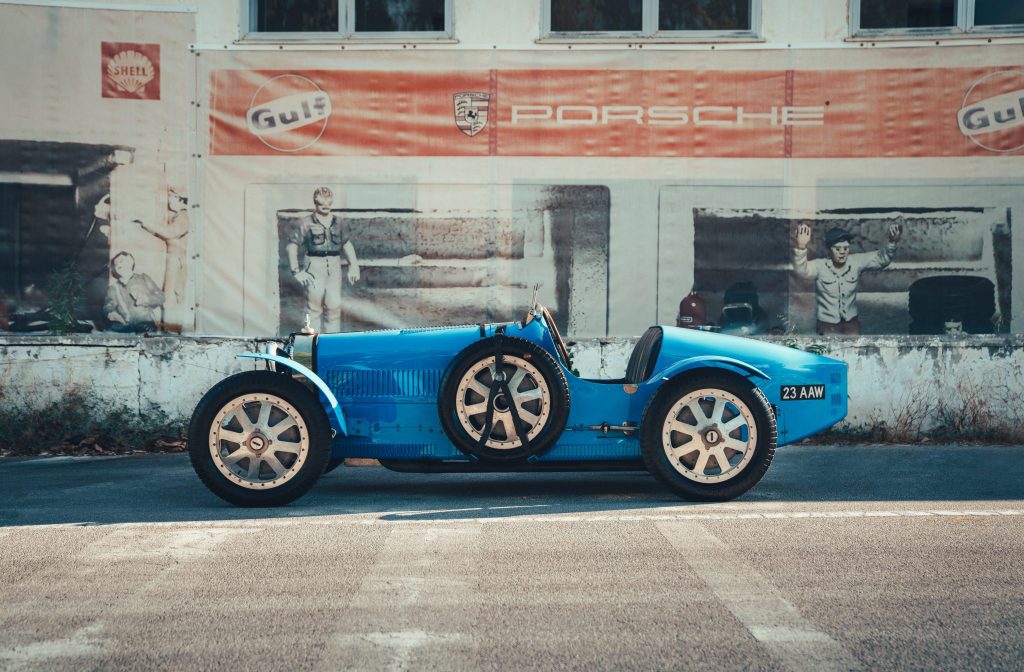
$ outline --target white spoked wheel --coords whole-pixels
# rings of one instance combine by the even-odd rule
[[[494,356],[483,358],[471,366],[460,378],[456,391],[455,411],[462,427],[472,440],[480,441],[486,428],[486,420],[489,406],[493,409],[491,430],[484,444],[488,449],[507,450],[520,448],[523,443],[515,426],[512,411],[513,405],[529,440],[533,440],[545,426],[551,411],[551,393],[544,378],[535,366],[521,357],[508,355],[503,357],[502,375],[507,383],[510,399],[502,392],[491,392],[496,373]]]
[[[700,388],[681,396],[666,414],[662,429],[662,446],[671,466],[683,477],[699,483],[721,483],[739,475],[751,461],[758,438],[757,427],[751,408],[735,395],[720,389]]]
[[[331,455],[331,429],[325,412],[314,393],[290,376],[271,371],[247,371],[223,380],[206,393],[197,406],[189,426],[188,443],[191,462],[202,482],[216,495],[229,502],[243,506],[277,506],[289,503],[306,493],[324,472]]]
[[[773,459],[777,443],[777,427],[774,413],[765,395],[748,380],[721,372],[667,382],[649,402],[641,424],[640,438],[642,454],[648,470],[682,497],[696,501],[726,501],[742,495],[762,478]]]
[[[240,396],[224,405],[211,424],[209,435],[209,446],[214,465],[230,481],[244,488],[257,489],[275,488],[289,481],[302,469],[309,452],[309,431],[301,414],[288,401],[271,394],[255,393]]]
[[[453,359],[442,381],[438,402],[439,417],[446,435],[458,450],[478,460],[510,463],[541,454],[555,443],[564,430],[569,411],[569,391],[566,378],[551,354],[533,342],[517,337],[502,336],[482,339],[468,346]],[[495,367],[498,351],[503,359],[499,372]],[[514,423],[513,410],[519,419],[519,427]],[[486,427],[490,411],[490,431]]]

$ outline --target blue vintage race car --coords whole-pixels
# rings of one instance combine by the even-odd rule
[[[623,379],[587,380],[572,373],[568,350],[549,311],[535,300],[523,321],[506,323],[332,334],[293,334],[285,343],[269,345],[265,352],[239,355],[265,361],[267,368],[233,375],[216,385],[199,401],[189,428],[190,459],[202,481],[221,498],[242,506],[282,505],[301,496],[326,472],[347,458],[376,458],[388,469],[408,472],[647,469],[685,499],[719,502],[737,497],[757,483],[769,467],[777,445],[794,442],[839,422],[847,412],[847,365],[840,361],[767,342],[667,326],[651,326],[635,345]]]

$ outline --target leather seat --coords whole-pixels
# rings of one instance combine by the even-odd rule
[[[626,370],[625,383],[639,384],[645,381],[653,374],[656,361],[659,353],[664,331],[658,326],[652,326],[645,331],[632,352]]]

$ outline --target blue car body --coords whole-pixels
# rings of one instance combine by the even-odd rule
[[[845,362],[769,342],[668,326],[649,329],[658,345],[648,354],[643,374],[616,380],[592,380],[576,376],[560,350],[544,316],[512,323],[311,335],[309,368],[303,375],[313,381],[335,433],[331,447],[333,458],[377,458],[391,463],[471,463],[475,458],[458,449],[446,435],[438,414],[438,397],[446,371],[464,348],[498,333],[532,342],[550,354],[566,378],[571,402],[565,429],[550,448],[529,458],[532,463],[631,463],[641,460],[641,447],[637,431],[649,402],[661,387],[684,377],[716,371],[747,379],[763,393],[775,414],[779,445],[795,442],[829,427],[845,417],[847,410],[847,367]],[[297,370],[294,360],[269,354],[254,355]]]

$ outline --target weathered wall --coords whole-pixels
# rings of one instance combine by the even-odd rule
[[[998,338],[900,337],[845,339],[780,338],[776,341],[802,347],[822,346],[827,354],[850,364],[849,415],[842,429],[899,440],[936,430],[970,438],[974,432],[979,439],[1012,437],[1024,420],[1024,335]],[[110,403],[111,407],[125,407],[145,413],[158,407],[171,417],[187,417],[202,394],[224,376],[260,365],[234,357],[239,352],[256,350],[256,340],[218,338],[54,337],[7,337],[0,340],[0,388],[4,402],[40,406],[59,400],[74,390]],[[615,377],[623,375],[634,340],[617,338],[581,341],[573,348],[575,365],[585,377]]]
[[[29,336],[0,338],[0,393],[4,403],[40,407],[56,402],[73,392],[79,392],[112,408],[126,408],[145,413],[157,407],[172,417],[187,417],[204,392],[226,375],[253,367],[252,363],[234,357],[238,352],[255,350],[255,342],[236,339],[172,337],[141,338],[130,336],[78,337]]]

